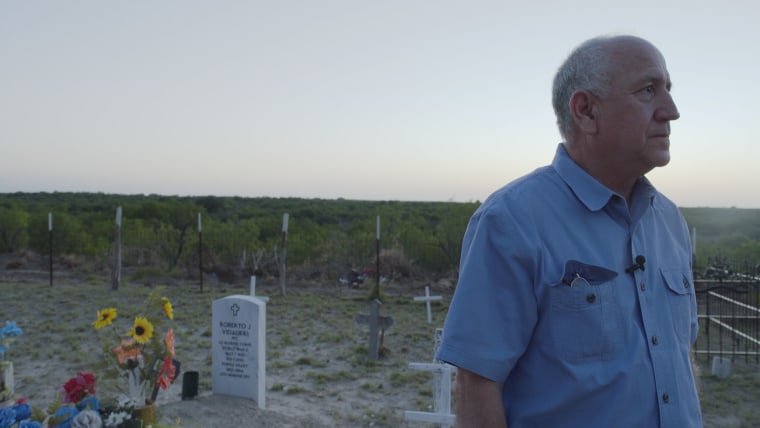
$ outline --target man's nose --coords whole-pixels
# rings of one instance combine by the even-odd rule
[[[670,92],[666,92],[662,104],[655,113],[655,117],[657,120],[664,121],[676,120],[680,118],[680,114]]]

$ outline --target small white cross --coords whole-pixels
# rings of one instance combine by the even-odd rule
[[[430,296],[429,291],[429,286],[425,286],[425,296],[414,297],[414,301],[423,301],[426,303],[427,311],[427,317],[428,323],[432,323],[431,305],[431,301],[441,301],[443,296]]]

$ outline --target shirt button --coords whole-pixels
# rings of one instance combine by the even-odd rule
[[[596,298],[595,294],[588,294],[586,297],[587,302],[590,303],[594,303]]]
[[[663,403],[667,404],[668,402],[669,404],[669,396],[666,392],[664,395],[663,393],[662,399]]]
[[[642,292],[646,290],[646,286],[644,281],[643,280],[640,284],[640,289]]]
[[[651,341],[653,345],[658,345],[658,338],[656,335],[652,337]]]

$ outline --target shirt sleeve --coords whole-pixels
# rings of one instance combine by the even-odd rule
[[[477,212],[470,221],[463,242],[459,281],[445,323],[442,343],[437,358],[497,382],[504,382],[515,364],[527,347],[537,320],[537,306],[534,288],[534,280],[539,252],[532,222],[528,215],[518,216],[503,206],[491,206],[487,209]]]

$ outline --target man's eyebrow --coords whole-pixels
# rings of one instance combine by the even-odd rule
[[[669,75],[657,75],[651,74],[653,75],[647,75],[637,79],[634,83],[635,86],[640,86],[651,83],[662,83],[669,89],[671,89],[673,85]]]

